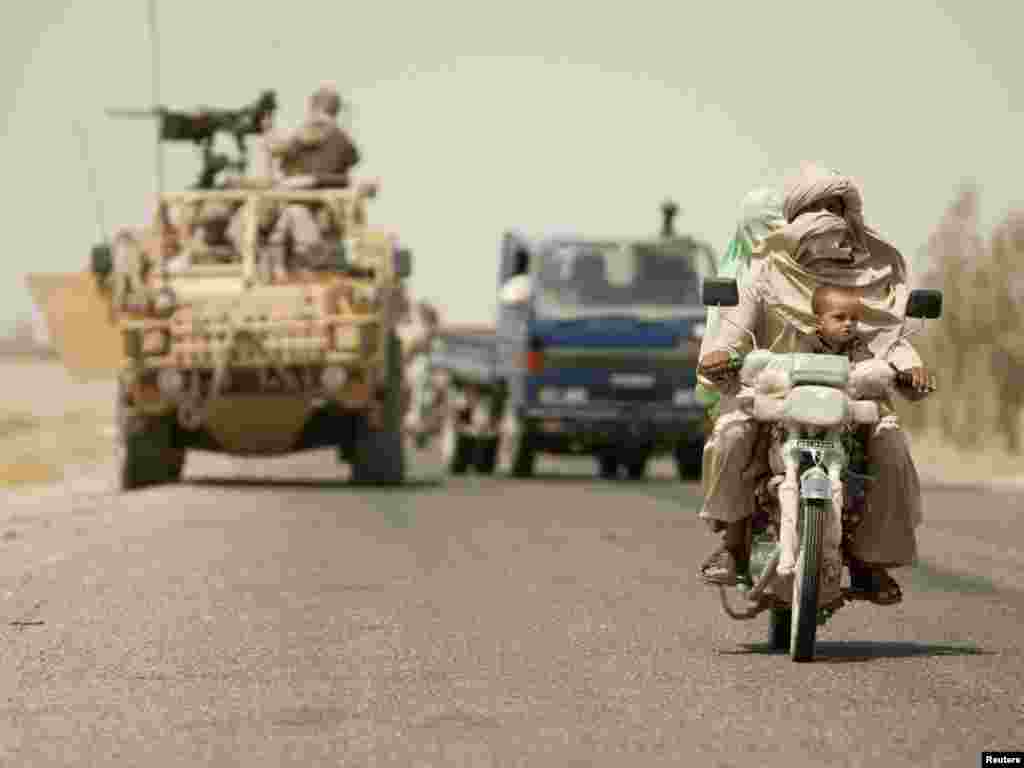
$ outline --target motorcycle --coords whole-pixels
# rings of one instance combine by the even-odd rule
[[[843,568],[849,566],[848,545],[859,517],[869,476],[858,431],[876,424],[881,420],[877,387],[911,386],[910,376],[881,360],[860,364],[877,390],[867,398],[872,387],[852,379],[849,359],[842,355],[773,352],[758,348],[756,336],[748,331],[754,349],[743,358],[733,349],[732,371],[738,373],[741,389],[738,398],[741,409],[766,426],[771,436],[769,451],[772,473],[759,490],[759,512],[748,521],[750,584],[739,588],[746,606],[738,610],[731,605],[724,586],[718,585],[722,608],[732,620],[750,620],[768,610],[771,616],[770,645],[776,650],[788,649],[793,662],[813,661],[817,631],[842,605],[865,596],[842,585]],[[913,290],[908,298],[903,325],[894,346],[924,328],[924,320],[941,317],[942,292],[931,290]],[[732,279],[708,278],[703,285],[704,306],[728,307],[738,305],[738,286]],[[921,319],[921,327],[907,331],[909,318]]]

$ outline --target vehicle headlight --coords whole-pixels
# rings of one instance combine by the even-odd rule
[[[585,388],[579,387],[573,387],[565,390],[564,397],[566,403],[581,403],[586,402],[588,398],[588,394]]]
[[[358,348],[361,343],[361,330],[358,325],[337,325],[334,330],[334,340],[336,348],[340,350],[349,350]]]
[[[686,406],[696,404],[696,392],[692,389],[676,389],[673,396],[673,404],[677,406]]]
[[[555,403],[561,401],[561,390],[553,387],[541,387],[538,393],[539,400],[543,403]]]
[[[149,356],[162,356],[168,353],[170,346],[170,334],[165,330],[157,328],[158,329],[148,329],[143,333],[141,347],[141,354]]]
[[[180,397],[185,392],[185,378],[181,371],[168,368],[159,371],[157,375],[157,384],[158,388],[164,396],[173,399]]]
[[[327,366],[322,373],[322,385],[325,390],[332,392],[336,392],[341,390],[347,382],[348,378],[347,370],[339,366]]]
[[[555,387],[542,387],[538,393],[539,400],[543,403],[555,403],[576,404],[588,401],[588,393],[586,389],[582,387],[559,388]]]
[[[153,310],[156,315],[163,317],[171,315],[177,307],[177,299],[176,295],[170,287],[165,287],[160,289],[154,298],[153,303]]]
[[[706,332],[706,323],[696,323],[691,326],[691,337],[694,339],[703,339]]]

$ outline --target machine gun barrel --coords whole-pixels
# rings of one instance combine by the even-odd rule
[[[131,108],[107,108],[106,113],[109,117],[122,118],[151,118],[161,116],[166,111],[162,108],[147,108],[143,109]]]

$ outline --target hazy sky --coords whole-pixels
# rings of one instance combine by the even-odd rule
[[[159,5],[163,102],[178,109],[249,104],[263,88],[277,88],[282,126],[301,120],[308,92],[323,80],[335,81],[355,106],[351,129],[365,157],[360,172],[382,178],[382,195],[370,214],[377,223],[395,229],[416,253],[413,293],[439,302],[453,321],[487,321],[493,313],[498,239],[505,228],[572,230],[595,235],[653,234],[659,223],[658,203],[669,194],[682,205],[679,225],[723,249],[735,225],[739,200],[754,185],[779,182],[803,159],[818,160],[860,180],[867,219],[912,258],[965,176],[982,184],[982,223],[986,230],[1013,204],[1024,204],[1021,151],[1024,74],[1017,55],[1024,12],[1016,3],[975,0],[864,0],[838,5],[807,1],[764,3],[487,1],[251,2],[164,0]],[[155,193],[153,129],[149,123],[106,119],[107,106],[148,106],[152,95],[146,0],[33,0],[7,16],[0,32],[3,204],[7,256],[0,262],[0,332],[30,308],[24,272],[80,270],[97,235],[95,207],[73,122],[77,115],[87,131],[109,229],[148,218]],[[189,184],[197,168],[191,146],[167,151],[168,186]]]

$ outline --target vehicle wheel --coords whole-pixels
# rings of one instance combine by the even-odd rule
[[[648,457],[644,457],[639,459],[632,461],[626,463],[627,476],[632,480],[641,480],[646,476],[648,464]]]
[[[453,475],[460,475],[465,474],[473,458],[475,442],[473,438],[458,432],[455,427],[455,414],[448,414],[445,418],[442,434],[442,457],[447,471]]]
[[[496,467],[499,442],[497,437],[491,438],[481,438],[476,440],[476,447],[474,461],[475,468],[478,473],[484,475],[489,475],[494,473]]]
[[[822,537],[824,531],[827,505],[817,502],[809,502],[805,500],[803,512],[803,530],[801,536],[801,547],[795,571],[790,643],[790,652],[793,662],[813,661],[818,620],[819,577],[821,565]]]
[[[770,612],[769,644],[772,650],[779,651],[784,651],[789,647],[791,634],[792,611],[787,608],[773,608]]]
[[[534,472],[536,459],[536,451],[532,444],[532,437],[522,422],[510,416],[506,421],[504,425],[498,441],[497,452],[497,459],[503,473],[513,477],[524,478],[532,476]]]
[[[678,476],[681,481],[686,482],[701,480],[704,444],[702,440],[697,439],[692,441],[679,443],[674,452],[674,457]]]
[[[600,456],[598,460],[599,464],[599,470],[600,476],[604,479],[612,480],[617,479],[619,471],[620,463],[616,457],[604,455],[606,456]]]
[[[136,414],[133,409],[125,404],[123,395],[119,392],[117,408],[118,432],[118,450],[120,462],[119,486],[122,491],[138,490],[147,487],[179,482],[182,476],[186,455],[185,450],[177,445],[176,425],[173,414],[148,417]]]
[[[388,379],[385,389],[382,413],[382,425],[380,429],[372,429],[365,417],[359,419],[352,454],[352,483],[363,485],[401,485],[405,479],[405,462],[402,423],[402,385],[401,346],[397,335],[391,333],[388,346]]]

